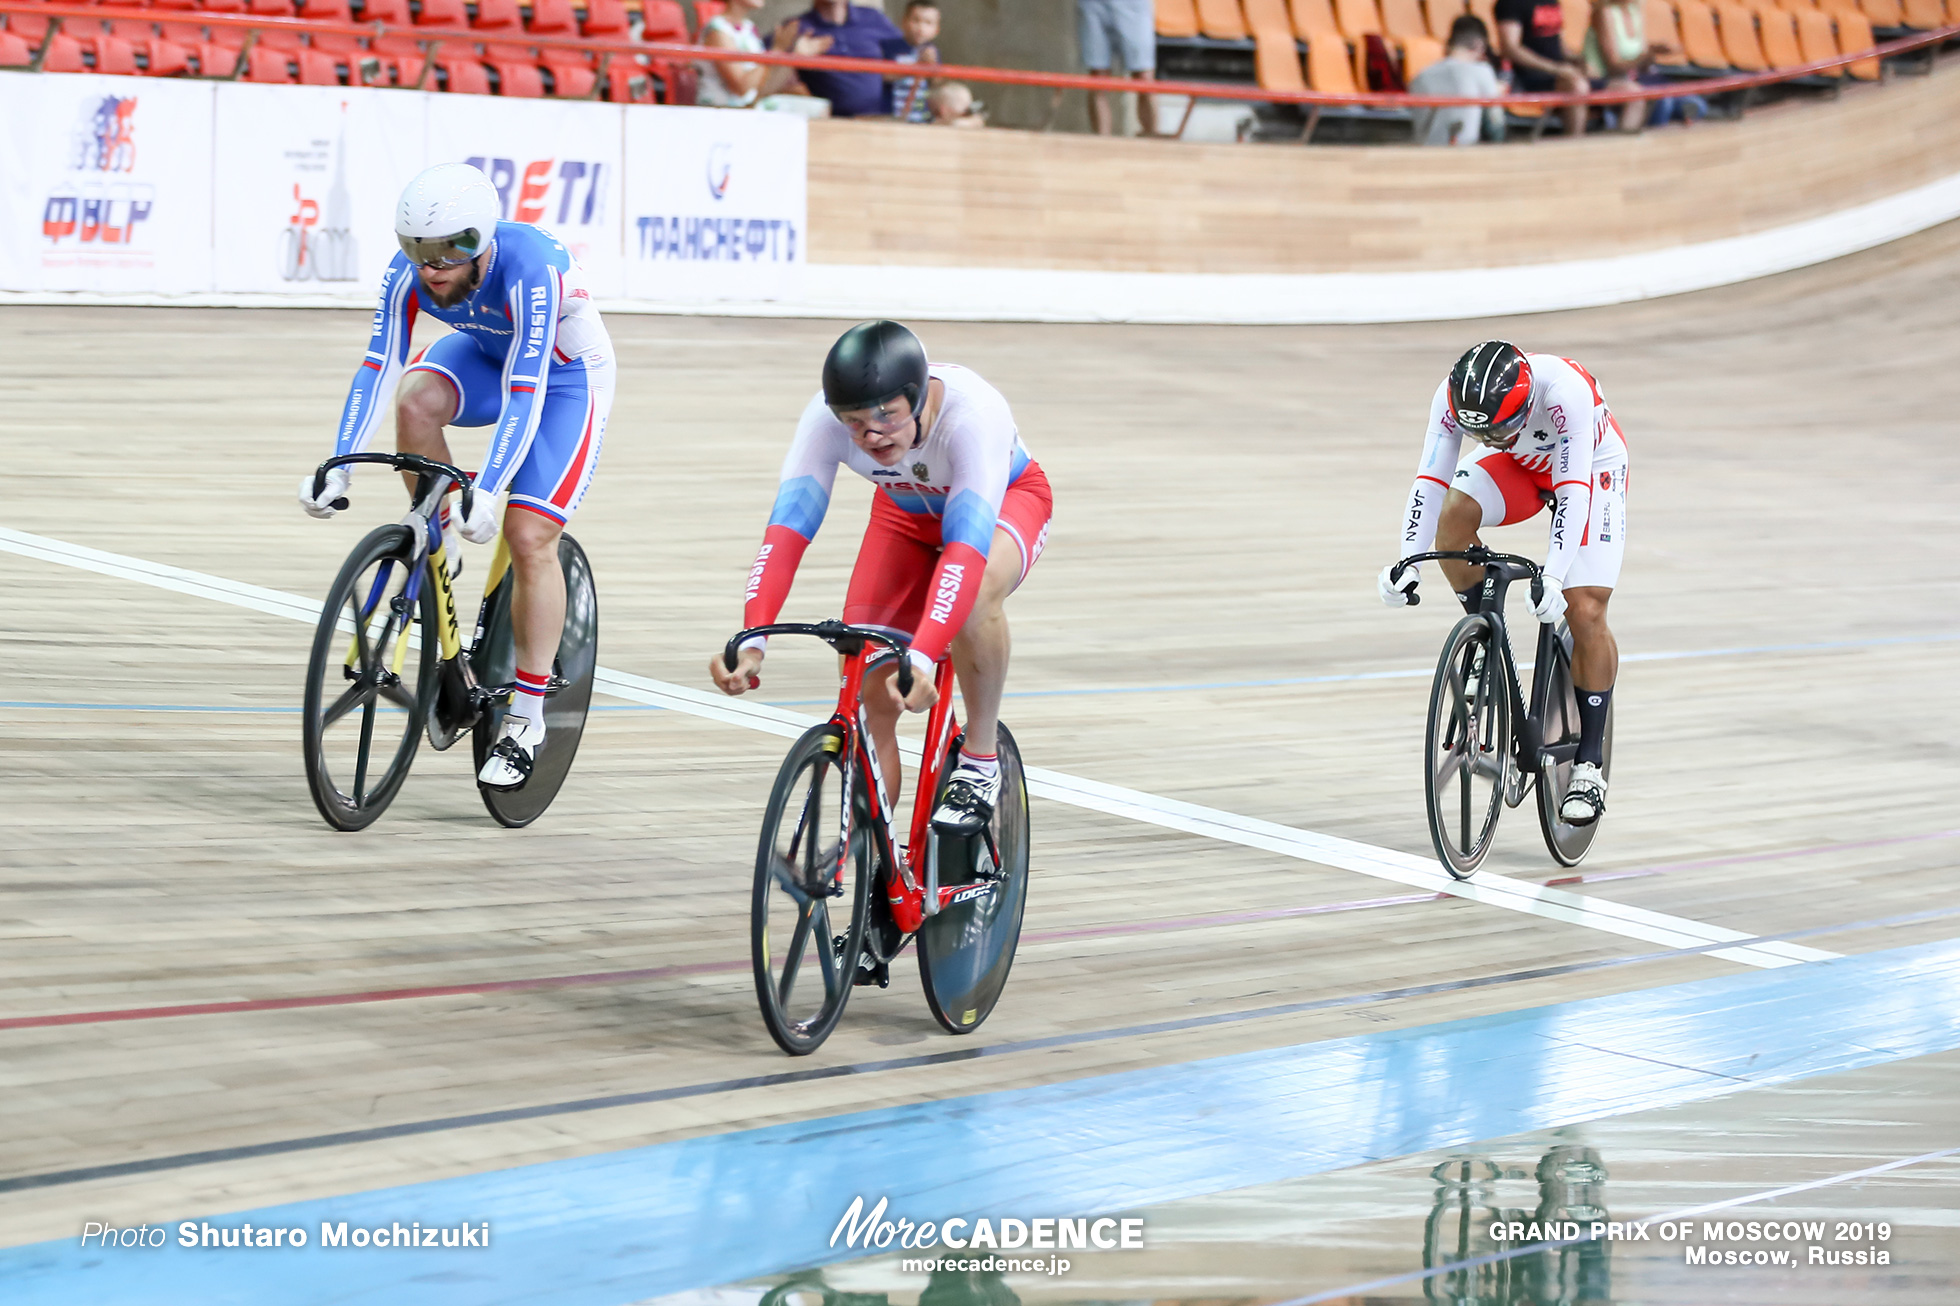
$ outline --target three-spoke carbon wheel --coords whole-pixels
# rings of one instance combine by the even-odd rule
[[[1581,726],[1571,668],[1572,638],[1563,622],[1556,632],[1545,707],[1544,747],[1538,762],[1538,814],[1547,849],[1562,867],[1577,866],[1587,854],[1604,817],[1581,826],[1565,822],[1559,812],[1575,761]],[[1602,776],[1610,781],[1613,735],[1612,707],[1609,703],[1603,738]]]
[[[1503,806],[1506,766],[1512,743],[1509,678],[1489,619],[1474,615],[1461,619],[1446,642],[1433,683],[1427,726],[1425,784],[1429,825],[1436,853],[1453,878],[1468,879],[1489,851]]]
[[[1004,724],[997,733],[1001,786],[990,828],[993,850],[984,838],[936,835],[939,885],[975,889],[972,897],[953,903],[925,921],[916,935],[921,979],[928,1005],[938,1022],[950,1032],[966,1035],[984,1023],[1004,988],[1016,953],[1026,900],[1030,844],[1026,780],[1018,747]]]
[[[323,607],[311,651],[303,707],[303,745],[307,779],[316,806],[330,825],[347,832],[364,828],[380,816],[399,791],[417,749],[435,687],[437,610],[434,590],[415,563],[411,529],[398,524],[377,528],[358,543],[337,577]]]
[[[820,1047],[841,1017],[857,975],[868,906],[873,892],[872,832],[858,823],[865,804],[850,799],[865,783],[860,769],[842,759],[840,733],[827,722],[803,733],[781,766],[766,811],[758,849],[752,904],[752,961],[759,1008],[772,1039],[788,1054],[805,1055]]]

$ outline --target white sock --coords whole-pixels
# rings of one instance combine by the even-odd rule
[[[998,754],[981,755],[973,754],[963,747],[959,751],[958,766],[968,769],[989,777],[997,775],[999,770]]]
[[[521,670],[516,671],[516,688],[512,694],[508,718],[522,720],[526,725],[527,733],[542,733],[545,727],[544,719],[545,689],[549,682],[549,672],[539,676]]]

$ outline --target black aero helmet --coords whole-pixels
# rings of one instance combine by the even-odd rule
[[[876,320],[849,328],[832,346],[823,365],[822,384],[825,402],[835,412],[871,408],[901,395],[908,397],[915,418],[923,407],[929,375],[928,362],[923,345],[911,330],[891,320]]]
[[[1485,341],[1465,352],[1453,367],[1448,380],[1448,397],[1451,416],[1463,431],[1488,444],[1509,444],[1525,424],[1531,407],[1533,378],[1527,358],[1516,346],[1504,341]]]

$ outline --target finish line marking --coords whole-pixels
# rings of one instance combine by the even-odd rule
[[[1430,859],[1036,767],[1026,769],[1030,793],[1072,806],[1352,872],[1419,889],[1669,947],[1745,941],[1755,937],[1745,932],[1484,872],[1468,883],[1454,880]],[[300,596],[0,526],[0,550],[310,624],[319,620],[320,603]],[[595,692],[792,739],[819,718],[602,667],[596,669]],[[1745,942],[1707,955],[1754,967],[1771,968],[1834,958],[1840,954],[1786,942]],[[907,743],[906,752],[916,759],[920,746]]]

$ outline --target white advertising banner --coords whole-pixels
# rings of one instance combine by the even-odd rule
[[[625,222],[626,296],[672,303],[793,299],[800,293],[807,217],[807,121],[796,115],[677,107],[628,110],[625,127],[626,217]]]
[[[501,194],[504,219],[541,225],[563,242],[585,270],[594,297],[611,299],[624,293],[620,238],[622,108],[601,103],[541,100],[506,100],[484,96],[428,94],[427,163],[466,161],[483,170]]]
[[[112,294],[180,293],[210,290],[213,84],[129,77],[0,73],[0,259],[0,288],[30,291],[84,291]]]
[[[427,96],[370,88],[297,87],[225,83],[216,86],[214,289],[220,292],[327,293],[371,298],[397,246],[392,236],[393,208],[403,187],[424,165]]]

